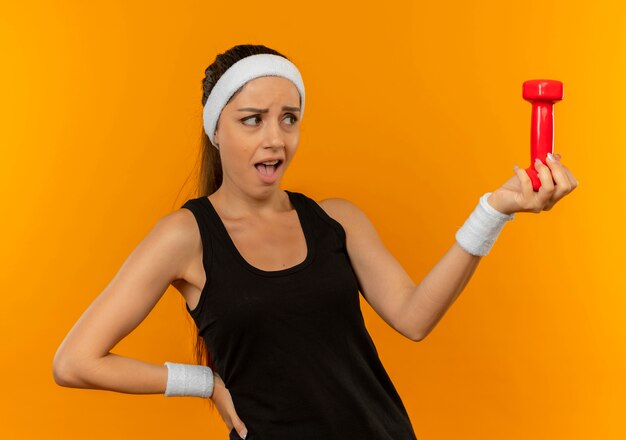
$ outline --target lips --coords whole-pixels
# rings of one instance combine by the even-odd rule
[[[271,162],[276,160],[280,162],[283,162],[283,159],[280,157],[275,157],[271,158],[266,158],[262,160],[255,163],[255,166],[264,162]]]
[[[265,176],[271,176],[276,173],[276,172],[283,162],[284,161],[280,160],[274,165],[264,165],[260,163],[255,164],[255,168],[259,171],[258,172]]]

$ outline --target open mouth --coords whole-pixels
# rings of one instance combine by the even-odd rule
[[[259,163],[255,164],[255,166],[259,172],[263,175],[267,176],[271,176],[275,174],[280,166],[281,166],[283,162],[282,160],[278,160],[278,162],[274,165],[265,165],[261,163]]]

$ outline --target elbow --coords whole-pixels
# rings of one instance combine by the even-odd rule
[[[68,359],[63,358],[57,355],[53,361],[52,368],[52,372],[55,383],[60,386],[67,387],[76,387],[76,383],[74,371],[75,371],[75,363]]]
[[[406,335],[411,341],[415,342],[419,342],[423,340],[428,334],[428,332],[421,332],[415,331]]]
[[[396,331],[408,339],[412,341],[417,342],[421,341],[428,334],[422,329],[418,328],[415,326],[410,327],[405,325],[406,326],[395,326]]]
[[[414,342],[419,342],[424,339],[424,336],[420,335],[411,335],[413,336],[409,336],[409,339]]]

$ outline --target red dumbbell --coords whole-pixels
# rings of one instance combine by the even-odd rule
[[[531,130],[531,166],[526,171],[532,182],[534,192],[539,190],[541,183],[534,164],[537,157],[545,164],[548,153],[553,153],[554,123],[554,116],[553,107],[555,102],[563,99],[563,83],[555,80],[530,80],[523,83],[523,98],[532,103]]]

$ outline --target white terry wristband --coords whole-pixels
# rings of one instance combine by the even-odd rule
[[[210,367],[199,365],[194,365],[168,362],[164,362],[168,369],[168,376],[166,389],[164,394],[166,397],[181,396],[191,396],[207,398],[212,396],[214,385],[214,380],[213,373]]]
[[[477,206],[465,223],[456,233],[456,240],[461,247],[472,255],[483,256],[487,255],[507,221],[514,220],[515,213],[511,214],[505,214],[492,207],[486,200],[493,193],[489,192],[481,196]]]

